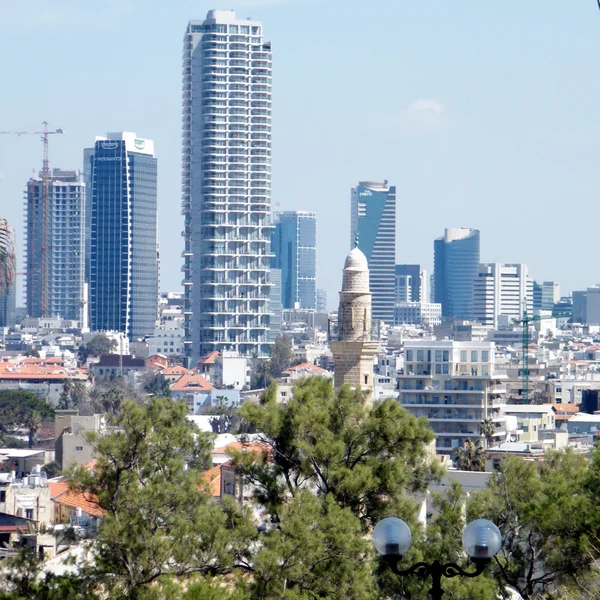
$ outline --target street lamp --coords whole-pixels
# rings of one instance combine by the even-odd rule
[[[500,549],[502,540],[500,531],[496,525],[489,520],[481,519],[473,521],[466,526],[463,532],[463,547],[475,566],[475,571],[466,571],[455,563],[443,563],[437,560],[431,563],[419,562],[404,570],[398,567],[403,556],[410,548],[412,537],[410,529],[406,523],[397,517],[388,517],[379,522],[373,530],[373,540],[376,550],[383,556],[393,573],[400,576],[404,576],[414,574],[422,578],[432,577],[432,586],[429,592],[432,600],[441,600],[444,591],[441,585],[442,576],[448,578],[457,576],[473,578],[481,574]]]

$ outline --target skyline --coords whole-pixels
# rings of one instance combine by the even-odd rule
[[[600,131],[594,104],[599,85],[592,76],[600,28],[597,6],[590,1],[568,9],[558,0],[523,5],[515,0],[499,6],[481,6],[473,0],[451,8],[440,2],[378,2],[369,20],[358,2],[292,0],[288,2],[229,2],[226,7],[263,22],[274,47],[273,210],[318,211],[320,222],[317,285],[327,291],[330,309],[336,305],[340,283],[339,267],[349,248],[350,217],[347,196],[357,180],[387,180],[397,188],[397,263],[419,263],[431,273],[434,240],[447,227],[469,227],[481,230],[481,262],[526,263],[534,280],[559,280],[563,293],[593,285],[597,280],[582,259],[594,252],[597,182],[594,169],[600,155],[595,143]],[[159,163],[159,233],[163,290],[180,290],[183,218],[180,214],[180,145],[181,41],[189,19],[203,19],[210,6],[181,0],[175,8],[156,2],[106,2],[101,10],[64,0],[49,9],[41,1],[0,8],[0,50],[13,58],[4,74],[1,131],[31,128],[46,118],[53,128],[64,127],[68,135],[50,141],[51,168],[82,169],[81,150],[105,131],[130,130],[155,141]],[[18,271],[23,272],[23,193],[32,168],[41,169],[41,144],[32,136],[0,136],[0,213],[18,232]],[[564,206],[578,206],[570,224]],[[325,223],[336,223],[335,235],[328,235]],[[48,101],[38,93],[47,89]]]

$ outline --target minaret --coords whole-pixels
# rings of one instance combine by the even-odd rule
[[[335,375],[334,383],[336,388],[345,384],[371,392],[373,388],[373,361],[378,349],[378,342],[371,340],[371,293],[369,287],[369,271],[366,257],[359,248],[355,247],[346,257],[338,314],[338,340],[329,344],[334,357]]]

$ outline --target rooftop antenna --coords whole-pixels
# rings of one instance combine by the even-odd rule
[[[354,246],[354,248],[358,248],[359,246],[359,232],[357,231],[355,235]],[[598,0],[599,1],[600,3],[600,0]]]

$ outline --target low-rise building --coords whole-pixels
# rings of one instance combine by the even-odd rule
[[[106,420],[104,415],[98,414],[87,416],[80,416],[77,410],[56,410],[55,415],[55,459],[61,466],[63,470],[69,468],[74,465],[81,466],[88,464],[94,459],[94,450],[87,438],[86,432],[102,433],[106,431]]]

